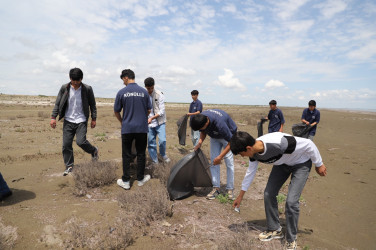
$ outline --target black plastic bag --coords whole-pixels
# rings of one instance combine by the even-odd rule
[[[177,122],[178,130],[179,144],[185,146],[186,138],[186,133],[187,125],[188,115],[183,115]]]

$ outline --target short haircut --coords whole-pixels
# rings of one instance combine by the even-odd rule
[[[310,106],[315,106],[316,108],[316,104],[315,100],[310,100],[308,104]]]
[[[199,93],[199,91],[197,90],[192,90],[191,93],[191,95],[198,95]]]
[[[205,115],[201,114],[196,114],[198,115],[193,116],[191,120],[191,128],[195,131],[199,130],[203,127],[204,127],[208,119]]]
[[[271,105],[276,105],[277,104],[276,100],[272,100],[268,103]]]
[[[149,77],[144,80],[145,87],[151,87],[155,85],[155,82],[153,78],[151,77]]]
[[[241,131],[237,131],[232,137],[230,141],[230,148],[233,154],[236,155],[240,153],[240,152],[244,152],[247,151],[246,147],[249,146],[254,146],[255,142],[256,142],[254,138],[249,134],[246,132]]]
[[[78,81],[83,79],[83,73],[81,69],[77,68],[74,68],[70,70],[69,75],[70,78],[75,81]]]
[[[128,79],[134,80],[135,78],[135,74],[132,70],[128,69],[124,69],[126,70],[123,70],[120,76],[121,79],[125,78],[123,77],[128,77]]]

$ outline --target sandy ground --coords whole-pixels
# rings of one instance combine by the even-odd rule
[[[99,190],[92,190],[89,196],[78,197],[73,194],[73,180],[72,176],[62,177],[64,167],[61,153],[62,133],[62,122],[58,123],[57,129],[53,130],[49,127],[50,115],[55,97],[37,97],[0,95],[0,170],[13,192],[13,196],[0,203],[0,224],[16,229],[17,236],[14,249],[63,249],[67,234],[67,225],[72,217],[96,223],[103,223],[116,217],[120,208],[116,199],[118,192],[125,192],[114,183]],[[376,249],[376,185],[374,181],[376,177],[376,167],[372,159],[376,154],[376,114],[367,112],[352,112],[321,109],[321,120],[315,140],[328,170],[328,176],[323,178],[312,171],[302,196],[298,241],[299,249]],[[216,200],[207,202],[202,191],[186,199],[174,202],[174,215],[149,226],[148,233],[139,236],[130,249],[182,248],[217,249],[221,243],[220,239],[237,237],[234,227],[247,225],[249,238],[254,244],[255,248],[280,249],[283,242],[260,243],[256,238],[259,231],[264,230],[266,225],[263,204],[263,191],[271,166],[261,165],[253,185],[246,194],[239,213],[234,212],[230,204],[223,204]],[[112,112],[112,99],[98,99],[98,120],[96,129],[88,129],[88,139],[100,149],[100,161],[112,160],[121,162],[120,126]],[[188,104],[167,104],[167,150],[170,157],[178,160],[192,148],[191,140],[187,136],[187,147],[178,146],[176,120],[188,110]],[[209,107],[221,108],[230,114],[238,125],[238,129],[256,135],[256,121],[261,115],[268,113],[268,107],[213,105]],[[291,125],[300,121],[302,108],[282,108],[286,119],[285,132],[291,132]],[[246,168],[246,160],[237,155],[235,159],[235,194],[239,191]],[[90,161],[90,156],[74,145],[76,163]],[[203,149],[209,157],[209,141],[205,141]],[[221,178],[225,184],[225,168],[223,164]],[[117,176],[122,176],[120,167]]]

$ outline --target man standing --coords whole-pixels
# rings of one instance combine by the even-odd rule
[[[323,162],[320,154],[316,146],[311,140],[278,132],[267,134],[256,139],[256,140],[246,132],[239,131],[231,138],[231,150],[235,155],[239,154],[243,157],[249,157],[249,166],[242,183],[242,188],[237,199],[233,202],[233,207],[238,208],[246,192],[254,179],[258,164],[260,162],[273,165],[264,193],[264,203],[267,222],[267,230],[259,235],[260,241],[268,241],[275,239],[283,238],[282,230],[279,219],[277,196],[283,184],[291,175],[291,180],[289,185],[285,208],[286,222],[286,233],[287,249],[296,249],[297,244],[296,242],[298,229],[299,207],[299,199],[308,177],[313,163],[316,171],[320,176],[326,176],[326,168]]]
[[[283,114],[281,110],[276,107],[277,103],[275,100],[271,100],[269,103],[270,109],[268,116],[265,118],[269,120],[268,133],[277,132],[283,132],[283,126],[285,122],[285,120]]]
[[[96,103],[93,91],[91,86],[82,83],[83,73],[80,68],[74,68],[69,71],[70,83],[64,84],[59,91],[51,117],[50,125],[54,130],[56,127],[56,118],[59,114],[59,120],[64,118],[63,131],[63,143],[62,150],[64,162],[66,169],[63,175],[65,176],[73,170],[74,162],[73,148],[72,145],[74,136],[76,135],[76,144],[80,147],[87,153],[91,154],[93,160],[98,160],[98,148],[92,146],[86,138],[87,130],[87,125],[90,113],[91,113],[91,128],[95,128],[97,115]]]
[[[311,126],[311,130],[310,128],[308,139],[312,140],[312,142],[315,135],[317,127],[317,125],[320,121],[320,111],[316,109],[316,103],[314,100],[310,100],[308,104],[309,107],[303,110],[301,121],[307,125]]]
[[[144,80],[145,87],[147,90],[151,100],[152,105],[152,109],[148,117],[148,149],[149,155],[152,160],[153,164],[158,164],[157,147],[156,138],[158,134],[159,148],[159,152],[164,162],[168,163],[170,160],[166,154],[166,119],[164,99],[164,96],[162,92],[154,88],[155,82],[153,78],[149,77]]]
[[[150,175],[144,175],[145,167],[145,154],[147,142],[148,122],[148,116],[152,108],[148,92],[143,88],[138,85],[135,81],[135,75],[133,71],[129,69],[122,70],[120,77],[126,86],[117,93],[114,105],[114,112],[116,117],[121,124],[122,145],[123,174],[122,178],[117,180],[117,184],[128,191],[130,188],[130,164],[132,160],[132,143],[134,139],[137,155],[137,174],[138,186],[143,186],[146,182],[150,180]],[[123,116],[119,113],[123,110]]]
[[[191,104],[190,105],[189,111],[186,115],[190,116],[190,123],[192,119],[192,116],[196,115],[202,112],[203,108],[202,102],[198,99],[199,92],[196,90],[194,90],[190,92],[193,100]],[[199,140],[200,136],[200,131],[196,130],[198,131],[193,130],[191,126],[191,137],[193,145],[194,146],[196,146]]]
[[[199,149],[208,134],[210,137],[210,153],[212,165],[210,168],[212,176],[213,190],[207,195],[207,199],[212,200],[219,194],[220,184],[220,164],[223,157],[225,160],[227,171],[227,193],[229,199],[234,199],[233,188],[234,190],[234,164],[233,155],[230,149],[230,139],[237,130],[237,126],[227,113],[222,110],[217,109],[205,110],[200,114],[193,116],[191,123],[192,130],[200,130],[200,138],[194,149],[195,150]],[[222,147],[224,149],[221,153]]]
[[[0,201],[1,201],[11,195],[12,195],[12,191],[9,188],[1,173],[0,174]]]

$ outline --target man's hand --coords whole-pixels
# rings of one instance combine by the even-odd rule
[[[327,174],[326,168],[324,164],[319,167],[315,167],[317,173],[321,176],[326,176]]]
[[[201,147],[201,143],[199,143],[194,147],[194,151],[196,151]]]
[[[152,118],[148,118],[148,124],[152,124],[151,123],[153,119]]]
[[[242,197],[240,196],[238,196],[233,203],[233,208],[240,207],[241,201],[242,201]]]
[[[55,119],[51,119],[50,124],[51,128],[55,129],[56,127],[56,120]]]
[[[96,126],[96,121],[92,120],[91,123],[91,128],[95,128]]]
[[[222,158],[219,156],[217,156],[213,161],[213,165],[219,165],[221,162]]]

